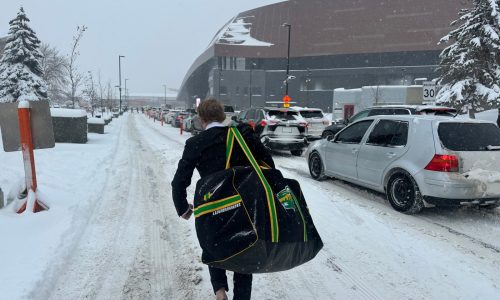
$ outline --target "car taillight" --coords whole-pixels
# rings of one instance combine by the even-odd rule
[[[263,119],[260,123],[260,126],[265,127],[267,124],[268,123],[264,120]]]
[[[457,156],[453,155],[440,155],[436,154],[433,158],[428,164],[425,168],[425,169],[430,171],[447,172],[458,172],[459,170],[459,164]]]
[[[306,122],[299,122],[299,126],[306,127],[308,127],[308,123]]]

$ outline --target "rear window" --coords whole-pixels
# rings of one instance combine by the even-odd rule
[[[274,118],[282,120],[296,120],[296,118],[294,117],[298,116],[298,113],[294,111],[286,111],[270,110],[268,113],[268,115],[272,118]]]
[[[304,118],[323,118],[323,114],[322,111],[318,111],[320,110],[316,111],[300,111],[301,116]]]
[[[224,112],[229,113],[233,113],[234,111],[234,110],[233,106],[224,106]]]
[[[376,109],[372,109],[369,114],[369,116],[384,115],[409,115],[410,113],[411,112],[407,109],[395,108],[386,108],[382,109],[378,108]]]
[[[487,123],[440,123],[438,129],[438,135],[444,147],[450,150],[457,151],[486,151],[488,146],[500,146],[500,130],[496,125]]]

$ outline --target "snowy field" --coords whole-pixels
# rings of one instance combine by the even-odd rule
[[[170,184],[188,134],[180,135],[178,130],[138,114],[127,114],[107,125],[104,135],[90,134],[86,145],[56,144],[55,148],[35,152],[40,195],[52,208],[47,212],[18,215],[13,212],[13,204],[0,211],[0,299],[211,299],[212,295],[207,268],[200,261],[201,250],[197,242],[193,219],[185,221],[178,218],[172,203]],[[305,159],[276,153],[274,160],[285,176],[299,180],[325,247],[313,261],[287,272],[254,275],[252,299],[500,299],[500,209],[491,210],[467,208],[449,210],[429,209],[418,215],[408,216],[394,211],[382,195],[336,180],[315,181],[310,178]],[[24,175],[21,154],[0,152],[0,186],[8,197],[16,194]],[[192,198],[193,184],[188,193]]]

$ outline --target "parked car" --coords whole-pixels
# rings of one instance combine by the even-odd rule
[[[307,136],[308,140],[316,140],[322,138],[322,134],[326,127],[330,125],[330,121],[325,117],[322,110],[317,108],[313,108],[293,107],[292,109],[296,110],[303,119],[307,121]]]
[[[180,112],[176,112],[174,116],[172,117],[171,121],[171,125],[176,128],[179,128],[183,122],[184,119],[189,117],[190,115],[190,113],[189,112],[181,111]]]
[[[448,107],[425,105],[382,105],[380,106],[374,106],[361,111],[342,123],[333,124],[325,128],[321,136],[324,138],[332,137],[347,125],[365,117],[380,115],[432,115],[451,116],[455,116],[457,112],[456,109]]]
[[[165,116],[164,114],[164,119],[165,123],[172,124],[172,120],[177,114],[178,113],[182,111],[183,110],[179,110],[174,109],[170,110],[169,111]]]
[[[299,116],[298,112],[292,109],[274,108],[252,108],[241,112],[235,119],[239,122],[247,123],[255,128],[256,133],[260,136],[262,142],[267,148],[278,150],[289,150],[292,155],[298,156],[302,155],[303,151],[307,144],[307,122]]]
[[[406,213],[417,213],[425,206],[453,206],[472,203],[492,208],[500,206],[500,182],[496,178],[500,178],[500,130],[494,123],[477,120],[415,115],[387,116],[381,115],[360,120],[351,124],[342,130],[333,138],[323,139],[310,145],[306,154],[310,173],[313,178],[319,180],[326,176],[339,178],[386,194],[390,203],[395,210]]]

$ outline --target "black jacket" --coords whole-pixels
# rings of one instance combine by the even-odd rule
[[[225,169],[226,161],[226,143],[228,127],[213,127],[187,140],[181,160],[179,162],[177,170],[172,183],[172,197],[179,217],[188,210],[188,206],[186,188],[191,184],[191,180],[194,169],[196,168],[202,178],[211,174]],[[238,128],[252,152],[256,160],[266,163],[270,167],[274,168],[274,163],[270,154],[266,148],[262,145],[259,139],[255,136],[252,127],[246,125],[238,125]],[[235,142],[231,159],[231,166],[246,166],[250,164],[239,145]]]

